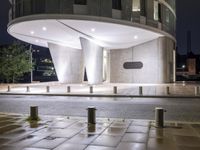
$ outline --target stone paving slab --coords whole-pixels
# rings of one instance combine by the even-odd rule
[[[94,146],[90,145],[85,149],[83,150],[115,150],[115,148],[102,146]]]
[[[156,128],[153,121],[146,120],[118,119],[110,119],[98,118],[95,126],[87,126],[87,118],[56,116],[41,116],[41,120],[33,125],[26,121],[27,116],[23,115],[13,115],[0,113],[0,150],[200,150],[200,123],[188,123],[166,122],[164,128]]]
[[[105,135],[101,135],[91,143],[93,144],[91,145],[104,146],[111,147],[115,147],[120,143],[121,137],[119,136],[115,136]]]
[[[60,145],[56,148],[53,150],[83,150],[88,146],[86,145],[79,144],[77,145],[78,144],[67,143],[67,142]]]
[[[69,139],[66,138],[58,138],[49,136],[36,143],[30,146],[38,148],[51,149],[58,147],[60,144]]]

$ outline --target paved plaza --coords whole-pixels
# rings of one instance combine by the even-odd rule
[[[131,120],[109,119],[98,118],[95,128],[88,128],[86,118],[50,116],[40,116],[42,121],[30,123],[25,121],[28,116],[16,114],[10,114],[0,113],[0,149],[3,150],[200,150],[200,124],[195,124],[171,122],[165,123],[165,128],[155,128],[153,121],[143,120]]]
[[[143,95],[139,94],[139,85],[118,85],[117,94],[113,92],[114,85],[93,86],[93,93],[90,93],[90,86],[86,85],[70,85],[70,92],[67,91],[67,85],[51,83],[38,84],[10,85],[1,85],[0,88],[0,103],[0,150],[199,150],[200,148],[199,98],[195,93],[196,84],[185,85],[181,84],[175,85],[171,84],[167,85],[142,85],[143,89]],[[154,121],[154,109],[157,105],[166,109],[165,118],[165,128],[156,128]],[[97,116],[96,125],[91,127],[87,124],[86,108],[91,105],[97,107]],[[41,120],[38,122],[31,122],[26,121],[29,111],[29,107],[35,105],[39,106],[39,111]],[[155,98],[157,97],[148,98],[142,97],[144,95],[157,96],[167,96],[164,98]],[[170,87],[170,93],[166,93],[166,86]],[[70,97],[70,94],[77,95],[79,97]],[[131,94],[133,97],[129,98],[124,96]],[[125,97],[108,97],[113,96],[120,95]],[[177,98],[168,98],[169,94]],[[50,86],[50,90],[47,93],[47,86]],[[91,98],[89,95],[98,96]],[[106,96],[101,98],[99,95]],[[9,86],[11,89],[7,92]],[[28,86],[30,91],[26,90]],[[134,96],[142,96],[134,98]],[[190,96],[193,98],[186,98]]]

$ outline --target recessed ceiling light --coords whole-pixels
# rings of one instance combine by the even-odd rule
[[[45,31],[48,29],[46,27],[42,27],[42,30]]]
[[[94,32],[95,32],[95,28],[91,28],[91,31]]]
[[[34,31],[30,31],[30,33],[32,36],[35,32]]]
[[[36,43],[40,42],[38,41],[40,40],[35,40]]]
[[[138,36],[136,35],[135,34],[134,39],[138,39]]]

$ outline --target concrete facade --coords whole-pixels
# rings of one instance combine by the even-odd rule
[[[53,61],[55,69],[57,74],[58,80],[62,83],[78,83],[82,82],[83,78],[83,62],[82,51],[80,50],[67,47],[50,43],[48,44],[49,48]]]
[[[110,55],[110,82],[115,83],[115,82],[120,83],[164,83],[173,82],[173,41],[165,37],[163,37],[152,41],[126,49],[115,50],[111,50]],[[126,62],[142,62],[143,66],[141,69],[125,69],[122,65]]]
[[[80,38],[81,44],[83,49],[84,65],[85,66],[88,80],[88,84],[101,84],[103,80],[103,48],[92,42],[86,39],[82,38]]]

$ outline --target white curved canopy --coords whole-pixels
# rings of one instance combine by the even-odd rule
[[[11,24],[8,29],[9,33],[16,38],[29,43],[45,47],[48,47],[48,43],[53,43],[78,49],[81,49],[80,37],[83,37],[94,42],[99,45],[106,48],[113,49],[126,48],[150,41],[164,35],[155,32],[140,28],[136,27],[117,24],[113,23],[109,23],[93,21],[83,20],[61,19],[38,19],[40,20],[25,21]]]

